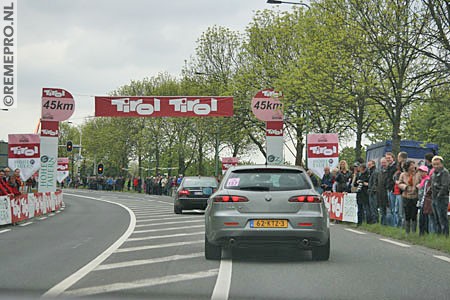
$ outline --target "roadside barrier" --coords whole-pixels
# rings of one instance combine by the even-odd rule
[[[19,222],[50,213],[60,209],[63,204],[63,194],[61,190],[55,192],[41,193],[32,193],[15,196],[14,195],[0,196],[0,225],[15,224]]]
[[[325,201],[325,204],[328,210],[329,214],[331,220],[335,220],[347,222],[357,223],[357,214],[358,210],[356,198],[356,193],[336,193],[326,192],[322,194]]]

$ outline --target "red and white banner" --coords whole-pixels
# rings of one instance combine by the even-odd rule
[[[59,122],[57,121],[46,121],[42,120],[41,123],[41,133],[40,135],[44,137],[59,137]]]
[[[63,89],[57,88],[43,88],[42,93],[42,107],[41,120],[54,121],[65,121],[71,117],[75,109],[75,103],[72,95],[67,91]]]
[[[236,157],[223,157],[222,159],[221,157],[222,167],[222,173],[223,175],[226,171],[227,170],[233,166],[237,166],[238,164],[238,158]]]
[[[172,97],[160,96],[149,97],[145,96],[141,97],[134,96],[130,97],[121,97],[95,96],[95,116],[100,117],[206,117],[229,116],[233,116],[233,97],[196,97],[186,96]]]
[[[52,193],[43,193],[25,194],[17,196],[12,195],[0,197],[0,203],[4,203],[3,202],[5,198],[10,203],[10,222],[8,222],[12,224],[42,215],[47,214],[60,209],[63,203],[63,195],[61,191],[59,191]],[[2,221],[0,218],[0,222]]]
[[[338,138],[338,134],[307,134],[307,152],[308,168],[310,169],[322,179],[324,173],[324,169],[327,165],[331,169],[332,169],[338,166],[339,158],[338,144],[339,142]]]
[[[356,193],[345,194],[347,193],[323,193],[322,195],[325,201],[325,204],[327,208],[329,213],[330,219],[348,222],[357,223],[357,214],[358,210],[356,198]]]
[[[60,183],[66,178],[69,176],[69,158],[58,158],[57,165],[57,181]]]
[[[266,146],[267,164],[284,164],[284,142],[283,129],[284,121],[266,121]]]
[[[260,91],[256,94],[252,100],[251,107],[252,105],[252,111],[256,117],[258,119],[262,121],[283,121],[283,106],[279,99],[282,98],[282,93],[275,91],[272,89],[265,89]]]
[[[39,135],[35,134],[8,134],[8,165],[11,170],[19,169],[22,181],[25,181],[38,171],[40,167],[40,139]]]

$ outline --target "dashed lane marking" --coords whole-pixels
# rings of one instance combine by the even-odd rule
[[[450,263],[450,258],[445,256],[433,255],[435,257],[439,259]]]
[[[29,222],[21,224],[19,226],[23,227],[27,226],[31,224],[33,224],[33,222]]]
[[[203,240],[193,240],[195,241],[181,242],[169,243],[165,244],[153,245],[141,246],[137,247],[133,247],[121,248],[116,250],[115,253],[120,253],[137,251],[146,250],[157,249],[171,247],[182,246],[196,244],[202,243],[205,241]]]
[[[184,229],[197,228],[204,227],[203,223],[202,225],[191,225],[188,227],[182,226],[184,227],[171,227],[167,228],[155,229],[144,230],[134,231],[133,234],[148,233],[153,232],[168,231]]]
[[[193,220],[181,221],[167,222],[155,223],[143,225],[138,225],[135,227],[148,227],[162,225],[178,224],[191,223],[200,223],[200,222],[204,223],[205,222],[202,218],[201,220]],[[141,220],[143,221],[138,221],[136,222],[140,223],[147,222],[145,223],[151,222],[155,222],[152,220],[145,220],[147,221]]]
[[[212,269],[193,273],[187,273],[167,276],[156,278],[150,278],[136,281],[128,282],[123,282],[106,285],[83,288],[78,289],[69,291],[63,294],[65,296],[73,296],[77,297],[84,296],[89,296],[98,294],[114,292],[119,291],[153,286],[191,280],[204,278],[216,276],[218,273],[218,269]]]
[[[56,216],[54,215],[56,214],[52,213],[47,216],[50,217]]]
[[[178,220],[192,219],[194,218],[199,219],[199,217],[197,216],[181,215],[182,216],[173,214],[172,216],[166,217],[159,217],[151,218],[151,220],[159,221],[162,220],[169,220],[180,219]]]
[[[382,241],[396,245],[401,247],[408,248],[412,246],[405,244],[398,242],[387,239],[379,239]]]
[[[94,271],[108,270],[113,269],[129,267],[144,265],[159,263],[166,262],[170,262],[178,260],[190,259],[192,258],[203,257],[205,253],[201,252],[196,252],[198,253],[193,253],[185,255],[176,255],[164,257],[154,258],[153,259],[137,260],[129,261],[117,263],[106,264],[98,266]]]
[[[1,229],[0,234],[5,233],[11,231],[11,229],[4,229],[6,230],[2,230]]]
[[[181,233],[168,235],[155,236],[151,236],[136,238],[130,238],[125,242],[141,241],[145,240],[160,239],[178,237],[188,236],[197,235],[202,235],[206,232],[202,231],[198,231],[200,232],[185,233]]]
[[[38,218],[38,220],[44,220],[48,218],[46,217],[40,217],[42,218]]]
[[[345,230],[351,232],[361,235],[365,235],[366,233],[352,229],[348,228],[345,228]]]

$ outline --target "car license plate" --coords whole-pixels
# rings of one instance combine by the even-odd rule
[[[288,221],[286,220],[266,219],[259,219],[255,220],[251,220],[250,223],[250,227],[253,228],[287,228],[288,226]]]
[[[201,192],[194,192],[194,195],[203,195],[203,193]]]

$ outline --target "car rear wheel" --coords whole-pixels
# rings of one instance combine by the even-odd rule
[[[328,240],[326,244],[321,246],[316,247],[312,249],[312,259],[315,261],[324,261],[329,260],[330,252],[330,238],[328,238]]]
[[[221,258],[221,247],[210,243],[209,242],[207,239],[206,234],[205,237],[205,245],[204,250],[205,254],[205,258],[209,260],[220,260]]]
[[[177,214],[182,214],[182,209],[180,207],[174,206],[174,213]]]

